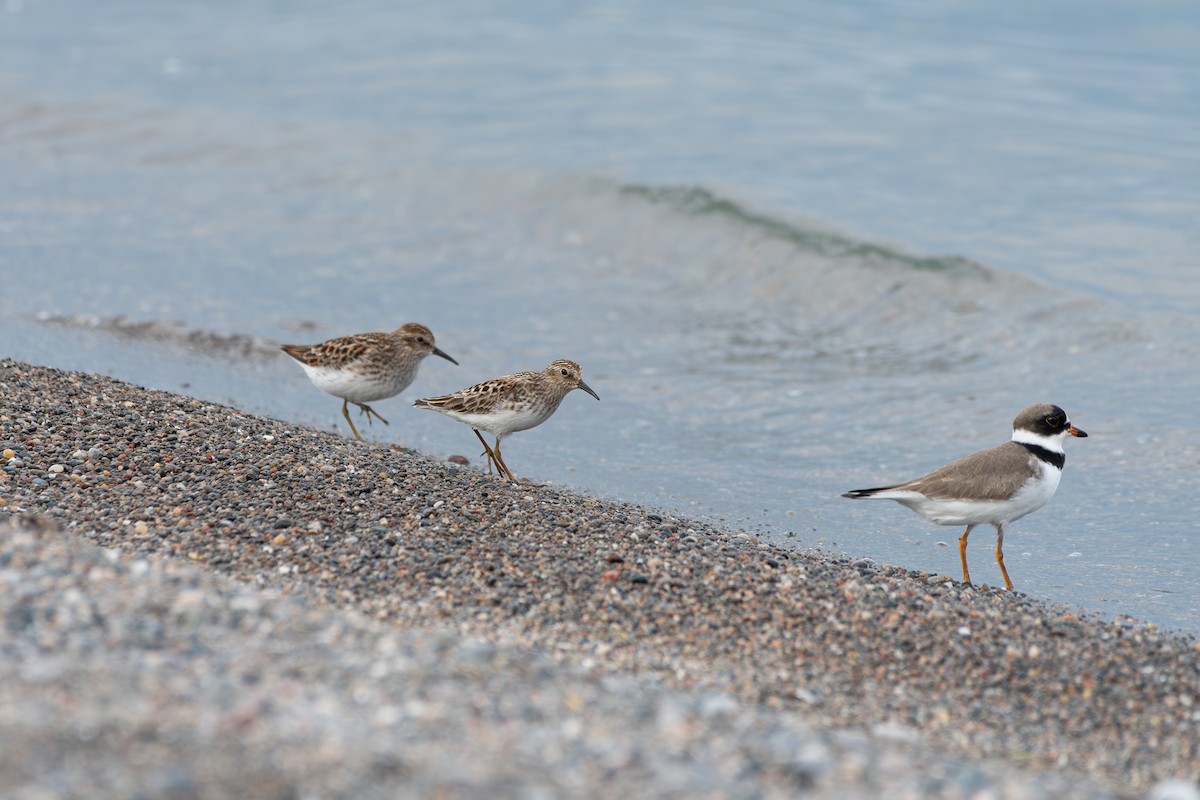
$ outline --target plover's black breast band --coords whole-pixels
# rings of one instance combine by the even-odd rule
[[[1054,466],[1060,470],[1064,469],[1065,461],[1065,454],[1052,451],[1039,445],[1022,442],[1018,443],[1028,450],[1040,460],[1046,463]]]

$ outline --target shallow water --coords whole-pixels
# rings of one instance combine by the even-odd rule
[[[1200,271],[1200,11],[1187,4],[1010,4],[1001,9],[854,2],[792,13],[791,4],[760,2],[740,11],[626,3],[587,7],[469,3],[401,6],[377,2],[191,8],[139,3],[10,3],[0,13],[0,302],[5,356],[108,374],[319,427],[338,428],[341,403],[316,391],[274,345],[424,321],[461,367],[434,358],[403,397],[377,404],[392,425],[368,436],[438,454],[477,454],[468,428],[407,407],[411,399],[566,357],[579,361],[602,402],[574,393],[547,425],[506,441],[506,459],[518,474],[725,520],[773,539],[957,576],[956,529],[933,527],[897,504],[844,501],[841,491],[912,477],[962,454],[1006,440],[1013,415],[1030,401],[1058,402],[1091,437],[1068,442],[1068,467],[1053,503],[1010,527],[1005,552],[1016,587],[1035,595],[1198,632],[1200,426],[1197,413]],[[972,536],[973,578],[998,583],[987,529]]]

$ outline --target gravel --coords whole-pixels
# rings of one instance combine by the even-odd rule
[[[6,797],[516,797],[943,797],[947,798],[1130,797],[1200,800],[1200,644],[1128,618],[1109,619],[887,565],[789,550],[665,512],[544,487],[507,485],[473,467],[336,436],[105,378],[0,360],[0,513],[0,649],[0,794]]]

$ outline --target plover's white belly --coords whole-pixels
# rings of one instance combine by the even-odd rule
[[[931,499],[914,492],[897,493],[893,495],[881,495],[895,500],[915,511],[928,521],[942,525],[977,525],[982,524],[1005,525],[1041,508],[1054,496],[1061,477],[1061,471],[1051,466],[1045,466],[1040,477],[1030,479],[1011,498],[999,500]]]
[[[357,403],[367,403],[395,396],[411,383],[411,377],[399,371],[390,375],[382,373],[367,374],[344,369],[338,370],[302,364],[311,381],[318,389],[335,396]]]

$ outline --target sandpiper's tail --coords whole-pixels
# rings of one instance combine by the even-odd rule
[[[312,350],[312,346],[308,345],[282,345],[281,350],[301,363],[307,363],[306,356]]]

